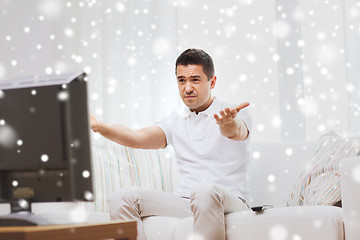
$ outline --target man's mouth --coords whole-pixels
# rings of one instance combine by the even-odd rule
[[[193,98],[197,97],[192,95],[190,96],[185,96],[185,98],[190,98],[188,99]]]

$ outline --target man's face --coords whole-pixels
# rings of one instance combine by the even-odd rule
[[[179,91],[181,97],[185,105],[189,107],[191,111],[200,112],[206,110],[212,102],[211,91],[214,87],[216,82],[216,78],[214,75],[209,81],[203,70],[203,67],[200,65],[188,65],[186,66],[182,65],[178,65],[176,69],[177,69],[177,79]]]

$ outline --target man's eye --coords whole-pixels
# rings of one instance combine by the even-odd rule
[[[201,80],[199,79],[193,79],[194,82],[199,82]]]
[[[182,79],[178,79],[179,84],[180,83],[183,83],[185,81]]]

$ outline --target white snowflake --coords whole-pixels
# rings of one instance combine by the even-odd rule
[[[274,54],[272,58],[274,62],[278,62],[280,60],[280,56],[278,54]]]
[[[304,47],[305,45],[305,41],[301,39],[299,41],[298,39],[297,46],[300,47]]]
[[[315,115],[317,113],[318,109],[318,104],[314,99],[310,98],[305,98],[307,99],[301,98],[300,97],[297,101],[298,105],[299,105],[301,110],[304,115],[308,117],[308,116]]]
[[[101,116],[103,113],[103,109],[101,108],[96,108],[95,113],[96,115]]]
[[[355,90],[355,86],[354,85],[350,83],[346,83],[345,86],[345,88],[349,93],[353,93]]]
[[[128,57],[127,63],[130,67],[134,67],[136,64],[137,63],[136,58],[132,57],[130,57],[129,59]]]
[[[325,67],[324,67],[320,69],[320,73],[323,75],[327,75],[329,72],[327,68]]]
[[[352,170],[351,175],[352,173],[352,177],[355,182],[360,183],[360,164],[357,164]]]
[[[71,55],[72,59],[74,59],[76,63],[82,63],[83,61],[83,57],[79,55],[72,55],[72,57]]]
[[[15,187],[16,187],[20,184],[19,183],[17,180],[13,180],[12,182],[12,186]]]
[[[271,125],[275,128],[280,128],[282,124],[282,120],[280,116],[274,116],[271,121]]]
[[[86,170],[85,169],[82,173],[83,178],[89,178],[90,176],[90,171]]]
[[[77,223],[79,223],[87,221],[88,217],[89,217],[87,211],[82,207],[78,206],[71,210],[71,214],[70,215],[72,222]]]
[[[317,219],[313,221],[313,226],[316,228],[321,228],[323,225],[323,221],[319,219]]]
[[[256,151],[254,151],[252,155],[254,159],[259,159],[261,155],[260,152]]]
[[[5,148],[11,148],[15,147],[17,139],[18,139],[17,134],[14,128],[10,127],[10,126],[5,124],[5,120],[0,126],[0,146],[4,147]]]
[[[65,101],[69,99],[69,95],[67,91],[63,90],[65,91],[61,91],[57,94],[59,95],[57,96],[59,101]]]
[[[45,69],[45,73],[49,75],[53,73],[53,69],[50,67],[46,67]]]
[[[41,158],[40,158],[42,162],[47,162],[49,160],[49,156],[46,154],[41,155]]]
[[[64,32],[65,36],[68,36],[66,37],[71,38],[75,35],[74,30],[68,27],[66,27],[65,29],[64,27]]]
[[[171,47],[171,43],[170,43],[169,39],[168,39],[164,37],[159,37],[153,40],[151,48],[154,55],[159,56],[159,55],[162,56],[167,55],[169,52]]]
[[[54,18],[60,16],[62,12],[63,8],[62,7],[63,1],[61,0],[43,0],[39,5],[39,7],[38,7],[41,13],[50,18]]]
[[[287,239],[288,233],[288,231],[286,227],[282,225],[278,224],[279,225],[275,225],[270,229],[269,234],[271,240],[283,240]]]
[[[241,4],[246,5],[251,5],[253,2],[253,0],[238,0]]]
[[[291,67],[290,67],[286,69],[286,73],[289,75],[293,75],[294,73],[294,69]]]
[[[188,240],[205,240],[205,239],[202,235],[198,234],[195,234],[191,235],[191,236],[186,239]]]
[[[18,141],[17,139],[17,144],[18,146],[22,146],[23,144],[23,142],[20,138]]]
[[[90,66],[86,66],[84,69],[84,72],[88,74],[90,74],[92,72],[92,68]]]
[[[88,201],[92,201],[94,197],[92,193],[89,191],[85,191],[84,194],[84,198]]]
[[[114,94],[116,89],[114,86],[110,86],[107,88],[107,92],[110,94]]]
[[[268,182],[272,183],[275,182],[276,178],[275,175],[271,174],[270,175],[269,174],[267,178]]]
[[[11,63],[12,66],[15,66],[19,63],[15,60],[12,60]]]
[[[29,207],[29,202],[27,200],[23,199],[19,199],[18,202],[19,206],[23,209],[28,209]]]
[[[246,57],[247,61],[249,61],[251,63],[255,63],[257,59],[255,55],[251,53],[247,54]]]
[[[302,240],[301,236],[300,236],[296,234],[294,234],[291,239],[292,240]]]
[[[326,129],[325,125],[321,124],[318,126],[318,131],[320,132],[324,132]]]
[[[92,93],[91,95],[91,99],[96,101],[97,99],[98,101],[99,97],[98,93]]]
[[[236,29],[236,25],[232,24],[229,24],[225,25],[225,33],[227,37],[231,37],[236,31],[237,27]]]
[[[289,156],[293,155],[293,149],[291,148],[287,148],[285,151],[285,153],[288,157]]]
[[[280,21],[282,20],[278,21],[272,26],[272,33],[275,37],[279,39],[283,39],[287,37],[290,33],[290,28],[289,24],[285,21]]]
[[[258,124],[257,126],[257,130],[260,132],[264,131],[265,127],[263,124]]]

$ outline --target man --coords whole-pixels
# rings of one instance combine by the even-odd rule
[[[98,121],[91,115],[91,124],[93,131],[98,132],[107,138],[122,145],[135,148],[152,149],[165,148],[168,144],[173,146],[180,173],[180,185],[173,193],[131,187],[119,190],[113,194],[109,201],[111,219],[138,220],[138,239],[145,239],[141,218],[154,215],[184,217],[194,215],[194,239],[211,240],[225,240],[225,226],[224,215],[232,212],[248,210],[249,208],[246,202],[249,192],[246,180],[246,171],[248,163],[248,149],[251,119],[246,103],[233,107],[219,101],[211,95],[211,90],[215,87],[216,79],[212,57],[202,50],[196,49],[188,49],[179,56],[176,62],[176,74],[180,96],[187,107],[183,112],[173,112],[170,116],[163,119],[154,126],[148,127],[138,130],[133,130],[123,126],[109,124]]]

